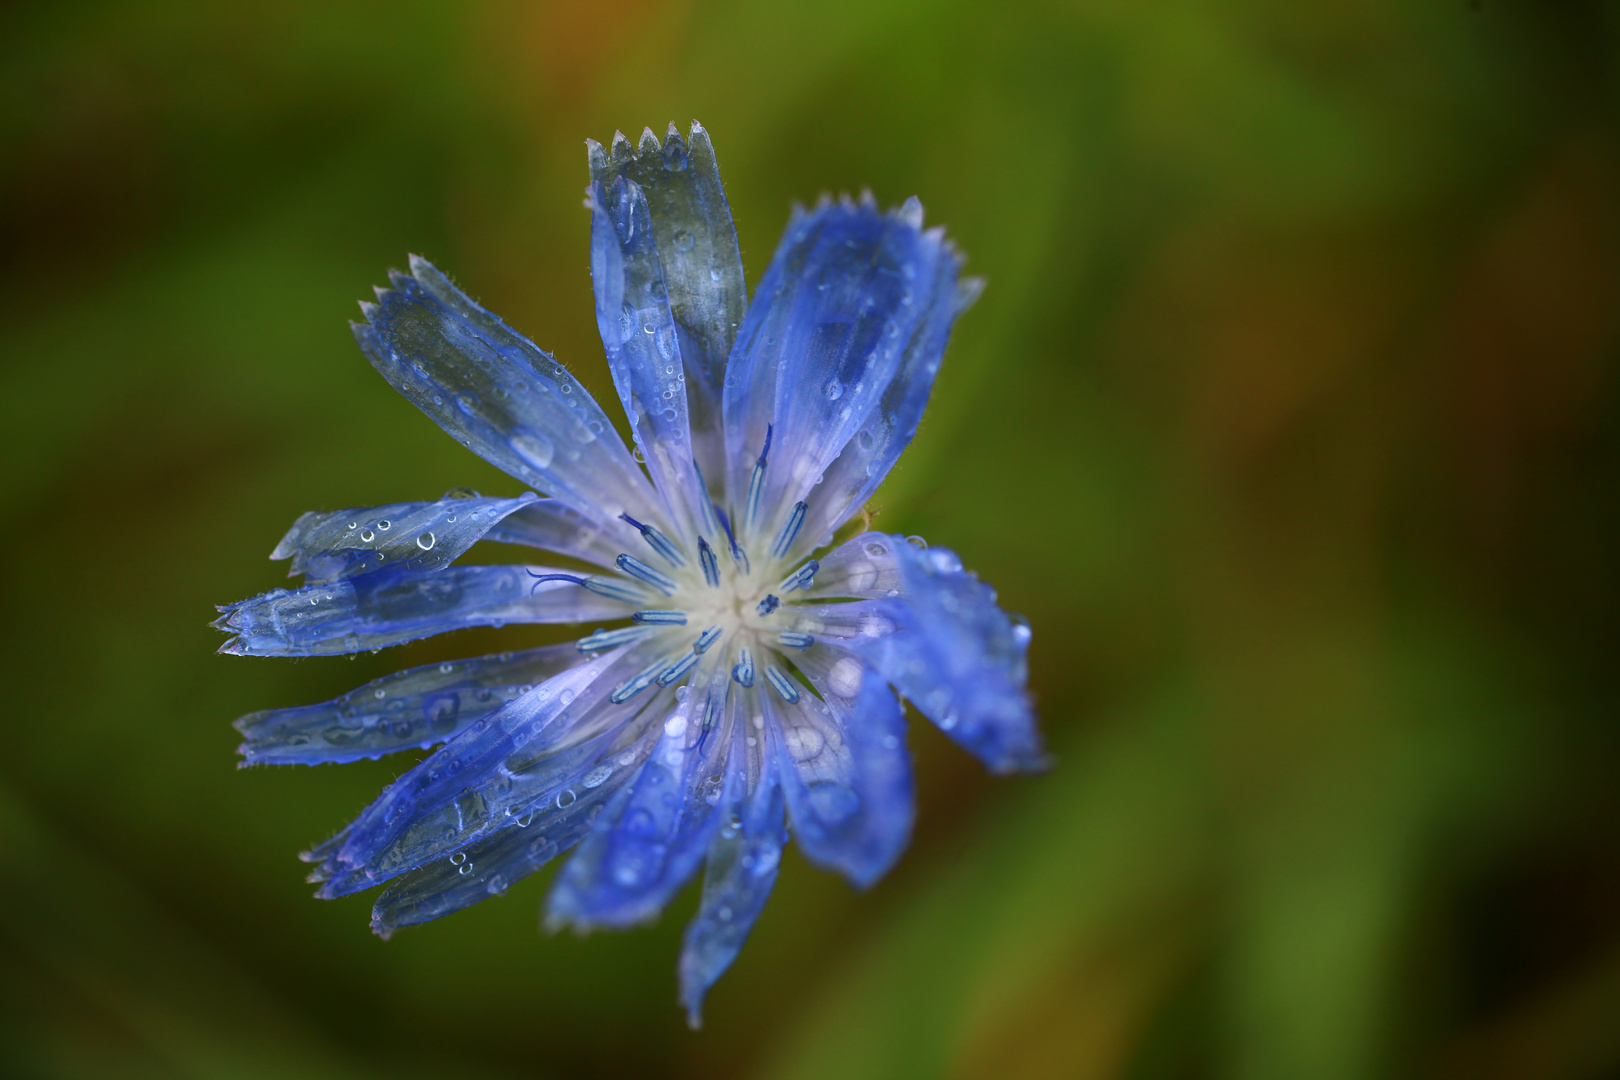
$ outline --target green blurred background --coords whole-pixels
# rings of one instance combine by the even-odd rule
[[[720,3],[565,0],[556,4],[14,3],[0,11],[0,497],[12,542],[4,563],[6,732],[0,757],[0,1074],[21,1077],[1233,1078],[1620,1077],[1620,139],[1620,9],[1596,0],[1238,0]],[[793,201],[869,185],[885,203],[916,193],[991,284],[957,333],[918,441],[877,499],[878,525],[952,546],[1033,623],[1032,682],[1060,766],[1043,777],[993,780],[932,729],[914,729],[922,812],[912,851],[869,895],[791,858],[759,927],[693,1035],[675,1005],[674,964],[690,891],[651,929],[579,939],[537,929],[545,874],[467,912],[381,943],[366,931],[370,895],[316,903],[293,854],[357,812],[403,764],[235,771],[233,717],[255,708],[318,701],[407,664],[564,637],[550,628],[468,632],[351,661],[219,658],[211,608],[283,582],[265,555],[300,512],[519,487],[450,441],[371,372],[344,326],[388,268],[421,251],[611,399],[591,310],[583,139],[696,118],[713,132],[751,278],[758,280]]]

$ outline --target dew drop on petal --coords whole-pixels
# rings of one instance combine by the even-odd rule
[[[416,539],[416,543],[419,548],[424,551],[431,550],[436,543],[436,539],[433,533],[430,531],[420,534]]]
[[[515,429],[510,438],[511,446],[525,462],[537,469],[547,468],[553,459],[555,451],[554,443],[545,434],[530,428],[520,427]]]
[[[674,245],[677,250],[683,252],[691,251],[695,244],[695,239],[689,231],[681,230],[676,232],[674,239]]]

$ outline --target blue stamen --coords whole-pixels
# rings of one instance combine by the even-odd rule
[[[611,693],[609,699],[612,704],[621,704],[650,685],[666,662],[661,659],[648,667],[629,680],[618,685]]]
[[[772,548],[773,557],[780,558],[787,553],[801,529],[807,513],[807,503],[801,500],[795,504],[788,519],[777,536]]]
[[[694,654],[703,654],[724,633],[721,626],[716,624],[703,632],[694,644],[693,648]]]
[[[558,580],[567,581],[581,586],[600,595],[630,603],[638,603],[645,601],[645,594],[627,584],[610,578],[590,577],[583,577],[567,574],[536,574],[531,570],[525,570],[529,575],[536,579],[530,595],[544,582]]]
[[[656,528],[638,521],[626,513],[621,513],[620,518],[639,531],[653,549],[672,565],[678,568],[685,566],[685,558],[670,540]]]
[[[807,633],[791,631],[781,631],[778,636],[778,641],[782,646],[799,650],[807,649],[814,641],[814,637]]]
[[[745,523],[751,526],[756,523],[763,487],[765,470],[767,466],[774,425],[768,424],[763,448],[752,473],[748,490],[745,509]]]
[[[744,574],[749,573],[751,569],[747,554],[740,546],[737,541],[730,522],[723,511],[716,507],[716,512],[719,516],[730,545],[730,552],[735,563],[742,567]]]
[[[783,580],[778,590],[785,593],[797,590],[810,590],[815,575],[819,569],[819,560],[811,559]]]
[[[600,651],[633,641],[645,634],[648,628],[643,626],[634,626],[613,630],[598,630],[576,642],[576,647],[582,652]]]
[[[765,678],[787,704],[794,704],[799,700],[800,692],[789,677],[774,666],[768,666],[764,672]]]
[[[699,662],[699,656],[695,653],[690,653],[658,675],[656,681],[660,686],[668,686],[693,668]]]
[[[750,650],[745,647],[739,650],[739,662],[732,668],[732,679],[744,687],[750,687],[754,684],[755,670]]]
[[[673,595],[678,587],[675,581],[662,572],[628,554],[619,554],[616,559],[616,565],[626,573],[648,583],[668,595]]]
[[[693,467],[697,477],[699,490],[702,495],[701,501],[701,508],[704,515],[704,524],[710,532],[716,533],[720,532],[718,523],[715,517],[715,507],[709,496],[706,480],[699,466],[693,461]]]
[[[718,560],[705,538],[699,537],[699,556],[706,582],[711,587],[717,588],[720,584],[720,578]]]
[[[687,613],[679,610],[642,610],[633,613],[631,617],[634,622],[645,625],[667,625],[684,626],[687,621]]]
[[[767,594],[765,598],[759,602],[756,609],[759,615],[764,616],[770,615],[780,607],[780,599],[773,594]]]

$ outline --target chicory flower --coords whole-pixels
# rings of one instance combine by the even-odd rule
[[[608,623],[573,642],[403,670],[324,704],[257,712],[239,720],[244,764],[340,762],[432,747],[348,826],[304,855],[322,898],[383,886],[371,922],[382,936],[492,897],[571,849],[546,901],[548,924],[583,930],[649,921],[702,866],[702,904],[686,932],[679,968],[681,996],[695,1027],[706,991],[735,958],[773,886],[789,826],[806,858],[866,888],[885,873],[909,841],[914,787],[899,694],[996,773],[1038,768],[1044,757],[1025,685],[1029,632],[949,550],[869,530],[838,542],[916,432],[954,321],[979,292],[941,228],[925,229],[917,200],[883,213],[868,195],[797,209],[752,302],[708,133],[695,123],[689,133],[589,145],[592,272],[599,329],[636,449],[629,452],[605,413],[567,369],[415,256],[352,329],[361,349],[384,378],[457,440],[534,491],[498,498],[459,489],[436,501],[304,514],[272,553],[305,581],[221,609],[227,654],[325,656],[377,649],[469,626],[532,623]],[[523,545],[568,559],[567,565],[463,565],[456,561],[479,540]]]

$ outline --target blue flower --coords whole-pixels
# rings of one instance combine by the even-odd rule
[[[598,325],[636,447],[632,456],[600,407],[566,369],[415,256],[353,328],[358,345],[385,379],[465,446],[535,490],[507,499],[459,489],[438,500],[302,515],[272,553],[305,581],[226,607],[215,625],[234,634],[221,651],[240,655],[313,656],[372,650],[464,627],[525,623],[613,623],[574,642],[404,670],[320,705],[256,712],[238,721],[245,764],[339,762],[434,747],[341,832],[303,855],[324,898],[383,885],[371,922],[381,935],[478,903],[573,848],[546,901],[550,926],[623,927],[650,920],[703,865],[702,905],[686,932],[679,970],[682,997],[695,1027],[704,993],[735,958],[775,881],[789,821],[804,856],[866,888],[884,874],[909,841],[914,787],[898,693],[996,773],[1038,768],[1044,756],[1025,685],[1028,634],[951,552],[905,537],[860,531],[825,553],[881,482],[917,429],[953,322],[979,292],[940,228],[925,229],[918,201],[882,213],[868,195],[796,210],[752,303],[708,134],[695,122],[689,134],[590,144],[591,261]],[[563,556],[567,566],[455,564],[479,539],[524,545]]]

